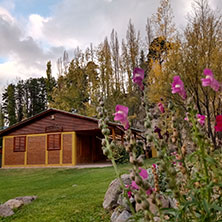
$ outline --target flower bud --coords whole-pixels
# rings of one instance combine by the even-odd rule
[[[136,184],[140,186],[142,184],[142,180],[140,176],[136,176],[135,179]]]
[[[137,159],[138,166],[143,166],[144,160],[144,155],[140,155]]]
[[[113,142],[111,143],[109,148],[112,150],[115,149],[115,144]]]
[[[110,154],[110,150],[108,148],[104,148],[106,149],[103,149],[103,153],[106,157],[107,156]]]
[[[102,129],[102,134],[105,135],[110,135],[110,130],[105,128],[106,129]]]
[[[101,118],[103,117],[103,112],[100,111],[98,114],[98,117]]]
[[[102,146],[106,146],[106,139],[102,139],[102,144],[101,142]]]
[[[104,120],[104,123],[107,124],[109,123],[109,118],[107,116]]]
[[[142,201],[138,193],[135,195],[135,200],[137,203],[141,203]]]
[[[145,211],[145,209],[149,209],[149,204],[147,200],[143,200],[142,203],[142,207]]]

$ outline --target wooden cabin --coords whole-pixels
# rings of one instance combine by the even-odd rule
[[[88,117],[55,109],[50,109],[24,120],[1,131],[0,136],[3,137],[2,154],[2,168],[13,167],[36,167],[59,166],[74,166],[78,164],[96,163],[106,161],[106,158],[103,154],[101,147],[101,140],[103,136],[100,129],[98,127],[98,119]],[[121,125],[114,123],[109,123],[109,128],[111,129],[113,138],[118,137],[123,138],[124,132],[123,128]]]

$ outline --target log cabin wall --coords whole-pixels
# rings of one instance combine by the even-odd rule
[[[45,166],[72,166],[83,163],[91,163],[104,161],[107,159],[103,154],[101,147],[101,140],[102,135],[98,125],[97,120],[60,111],[54,110],[52,109],[29,119],[16,126],[6,129],[3,135],[3,142],[2,167],[12,167]],[[60,138],[61,148],[57,149],[48,149],[50,138],[47,136],[60,133]],[[25,146],[21,151],[19,146],[15,149],[16,144],[20,142]],[[17,139],[15,143],[15,137],[19,137],[22,139]]]
[[[14,147],[14,138],[18,136],[9,136],[3,137],[3,150],[2,167],[36,167],[59,166],[74,166],[76,163],[76,150],[75,152],[76,146],[75,142],[76,140],[76,134],[73,132],[62,132],[61,135],[61,150],[48,150],[47,141],[48,135],[52,135],[52,133],[46,134],[40,134],[26,135],[26,147],[25,151],[19,152],[15,152]]]

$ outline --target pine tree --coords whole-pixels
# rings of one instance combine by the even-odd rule
[[[16,109],[15,92],[15,85],[13,84],[9,84],[7,88],[5,90],[3,94],[2,101],[3,99],[3,111],[5,115],[7,122],[6,120],[6,124],[10,126],[16,123]]]

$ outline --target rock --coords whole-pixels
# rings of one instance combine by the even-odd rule
[[[111,210],[118,206],[117,202],[120,194],[122,192],[120,184],[119,179],[116,179],[111,182],[107,191],[105,195],[103,205],[104,209],[109,210]],[[131,184],[131,180],[129,175],[127,174],[125,174],[121,176],[122,179],[124,184],[126,185],[130,185]]]
[[[127,222],[129,218],[131,215],[127,210],[124,210],[118,217],[115,222]]]
[[[132,211],[130,209],[130,207],[127,200],[124,196],[123,193],[121,193],[118,198],[117,203],[117,204],[121,206],[128,211]],[[130,199],[131,203],[133,202],[132,199]]]
[[[25,196],[21,197],[16,197],[15,199],[23,202],[24,205],[29,204],[34,200],[38,199],[37,198],[37,196]]]
[[[11,210],[12,209],[19,208],[20,207],[24,204],[23,201],[14,199],[11,199],[9,200],[3,204],[9,206]]]
[[[116,208],[112,214],[110,220],[111,218],[111,222],[115,222],[116,221],[118,217],[121,213],[119,208]]]
[[[3,217],[7,217],[13,215],[14,213],[10,207],[7,205],[3,204],[1,205],[0,206],[0,216]]]

